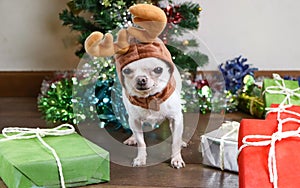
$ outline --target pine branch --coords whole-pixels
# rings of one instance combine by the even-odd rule
[[[183,52],[186,51],[173,46],[167,45],[167,47],[170,52],[174,58],[173,60],[175,64],[179,66],[182,69],[188,70],[190,72],[195,72],[198,66],[202,66],[208,63],[208,56],[197,51]]]
[[[194,30],[194,29],[198,29],[199,25],[199,21],[198,21],[200,13],[200,5],[197,3],[187,2],[180,5],[177,11],[181,13],[181,14],[184,19],[179,23],[179,27],[180,26],[184,28]]]
[[[61,19],[63,22],[63,24],[61,25],[68,26],[72,29],[71,30],[81,31],[79,32],[95,31],[99,29],[96,25],[89,21],[84,19],[85,18],[74,15],[72,12],[70,12],[66,9],[59,14],[60,21]]]
[[[99,0],[73,0],[74,3],[77,9],[83,10],[89,12],[95,13],[99,11],[103,6],[101,5]]]

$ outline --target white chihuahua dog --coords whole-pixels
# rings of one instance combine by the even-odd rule
[[[114,43],[112,34],[108,33],[104,35],[100,32],[94,32],[85,40],[85,48],[88,54],[98,57],[106,57],[114,55],[118,76],[122,85],[123,101],[129,116],[129,124],[134,134],[123,143],[130,145],[138,144],[138,152],[137,156],[133,161],[133,166],[141,166],[146,164],[146,160],[147,154],[142,125],[147,122],[153,125],[160,122],[165,119],[169,120],[170,127],[172,134],[172,148],[171,165],[175,168],[180,168],[186,166],[181,155],[181,146],[186,144],[182,141],[183,127],[183,117],[180,98],[181,84],[181,79],[179,73],[174,64],[170,53],[164,44],[158,37],[164,29],[167,22],[167,18],[163,10],[153,5],[147,4],[137,4],[129,8],[129,12],[134,16],[132,20],[135,25],[119,31],[117,40]]]
[[[168,119],[172,135],[172,148],[171,165],[175,168],[180,168],[186,166],[181,155],[181,147],[186,144],[182,142],[183,126],[183,118],[180,95],[181,87],[181,79],[178,70],[175,68],[173,73],[175,82],[173,87],[176,86],[174,92],[164,101],[160,101],[159,110],[146,109],[136,105],[133,105],[130,97],[146,98],[162,92],[168,85],[171,79],[171,71],[169,65],[157,58],[153,58],[146,58],[135,61],[125,66],[122,70],[122,75],[124,84],[123,91],[123,101],[129,116],[129,124],[133,134],[130,138],[123,142],[126,144],[131,145],[137,144],[138,148],[138,152],[137,156],[133,161],[133,166],[141,166],[146,164],[146,156],[147,158],[146,146],[143,134],[142,125],[146,122],[154,125],[161,122],[165,119]]]

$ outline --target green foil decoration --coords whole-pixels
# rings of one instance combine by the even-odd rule
[[[69,77],[64,77],[57,81],[45,80],[43,81],[41,89],[41,93],[38,98],[38,108],[47,122],[55,124],[60,123],[66,123],[77,124],[75,116],[77,116],[73,113],[72,92],[73,82],[74,80]]]
[[[211,107],[212,107],[211,103],[212,95],[212,91],[210,87],[208,85],[207,81],[202,85],[198,87],[196,82],[193,82],[191,73],[187,72],[189,71],[183,71],[185,72],[181,74],[182,82],[181,98],[183,102],[182,109],[183,107],[183,112],[188,112],[205,114],[211,111]]]
[[[212,91],[210,87],[206,85],[204,86],[200,89],[198,89],[197,93],[199,97],[199,109],[201,114],[205,114],[211,111],[212,107]]]
[[[219,94],[219,95],[214,97],[212,100],[212,111],[215,112],[221,112],[225,110],[227,112],[233,112],[237,111],[238,101],[238,96],[237,94],[233,94],[231,91],[225,90],[224,89],[223,93]]]
[[[238,108],[242,111],[251,115],[257,118],[264,118],[265,113],[264,115],[265,110],[264,103],[262,99],[254,96],[250,96],[245,93],[242,93],[239,97],[239,101]]]
[[[260,88],[255,84],[255,80],[253,76],[251,75],[246,75],[243,80],[243,86],[242,93],[239,94],[238,101],[238,109],[253,116],[257,118],[264,118],[265,114],[265,110],[264,103],[261,97],[261,88]]]

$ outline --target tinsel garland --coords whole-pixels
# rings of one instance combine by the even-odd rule
[[[55,79],[51,80],[50,79],[42,81],[41,92],[38,98],[38,108],[41,112],[48,123],[54,123],[52,124],[61,123],[68,123],[75,124],[86,118],[82,115],[78,114],[78,118],[73,112],[72,94],[72,90],[74,82],[77,82],[77,78],[73,77],[73,73],[58,73],[55,75]]]
[[[193,80],[193,76],[190,72],[186,72],[181,75],[182,79],[182,83],[181,98],[183,102],[182,108],[183,107],[183,112],[199,112],[204,114],[211,110],[211,106],[209,102],[210,96],[211,98],[209,91],[204,89],[202,92],[202,87],[197,88],[197,84]]]
[[[231,60],[227,60],[226,62],[219,65],[219,69],[222,73],[224,77],[226,89],[234,94],[240,89],[242,88],[243,84],[243,79],[246,75],[250,75],[252,76],[254,75],[254,71],[259,70],[256,68],[252,68],[251,69],[250,64],[246,64],[247,60],[247,58],[242,58],[242,56],[239,56]]]
[[[97,58],[85,64],[85,67],[81,68],[84,70],[95,71],[100,75],[93,78],[97,78],[96,82],[92,81],[88,82],[92,87],[85,88],[85,90],[90,91],[95,93],[95,95],[98,100],[95,111],[100,122],[100,127],[105,127],[108,125],[113,126],[115,130],[121,127],[128,131],[129,127],[127,117],[127,113],[124,105],[122,101],[122,97],[121,85],[118,80],[115,68],[114,60],[111,58]]]
[[[198,75],[194,80],[189,73],[182,74],[183,86],[181,96],[184,103],[183,106],[183,112],[189,112],[205,114],[210,112],[221,113],[225,111],[232,112],[237,110],[238,100],[238,95],[234,94],[229,91],[222,89],[222,79],[220,79],[218,75],[208,76],[207,75],[208,79],[203,79],[202,75]]]
[[[212,110],[212,89],[210,88],[208,83],[207,80],[202,80],[198,81],[196,88],[197,90],[197,92],[199,99],[198,104],[199,102],[199,107],[200,113],[205,114]]]
[[[237,110],[238,101],[238,97],[236,94],[232,94],[230,91],[224,90],[225,91],[216,96],[214,96],[213,90],[209,85],[205,85],[200,89],[197,90],[198,97],[198,101],[197,106],[198,104],[198,110],[201,114],[205,114],[209,112],[213,112],[217,113],[225,111],[228,112],[233,112]]]
[[[38,98],[38,107],[45,119],[49,124],[64,123],[78,124],[86,120],[99,121],[99,126],[104,127],[110,124],[118,128],[122,126],[123,128],[128,129],[128,123],[122,120],[126,119],[126,110],[118,114],[117,118],[113,111],[113,105],[115,105],[111,99],[111,93],[113,90],[116,94],[117,89],[114,88],[115,76],[116,75],[112,60],[104,58],[98,58],[86,62],[80,69],[73,72],[63,73],[57,73],[53,79],[44,80],[41,88],[41,92]],[[118,108],[119,109],[125,108],[117,102]]]

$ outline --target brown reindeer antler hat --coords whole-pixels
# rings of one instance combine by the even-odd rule
[[[126,29],[123,29],[118,32],[118,37],[116,42],[113,42],[113,36],[108,33],[104,35],[100,32],[94,32],[86,39],[85,44],[85,49],[87,53],[93,56],[100,57],[114,56],[116,61],[116,66],[117,72],[122,85],[121,72],[123,67],[132,62],[141,59],[151,57],[155,57],[160,59],[166,62],[170,67],[172,74],[174,69],[174,64],[170,53],[162,41],[158,37],[164,29],[166,25],[167,21],[166,15],[163,10],[158,7],[148,4],[137,4],[129,8],[129,12],[133,15],[133,23],[141,28],[134,27],[130,27]],[[174,79],[172,75],[172,91],[169,95],[174,91]]]
[[[108,33],[103,36],[103,34],[99,32],[94,32],[86,39],[85,44],[85,48],[87,53],[93,56],[100,57],[105,57],[115,55],[116,63],[119,64],[120,70],[126,65],[131,62],[140,59],[150,57],[155,57],[163,60],[173,66],[173,62],[170,53],[167,49],[163,43],[158,37],[165,27],[167,22],[166,16],[163,10],[158,7],[148,4],[137,4],[129,8],[129,12],[133,15],[133,23],[141,27],[141,28],[134,27],[130,27],[119,31],[117,40],[114,44],[112,35]]]

